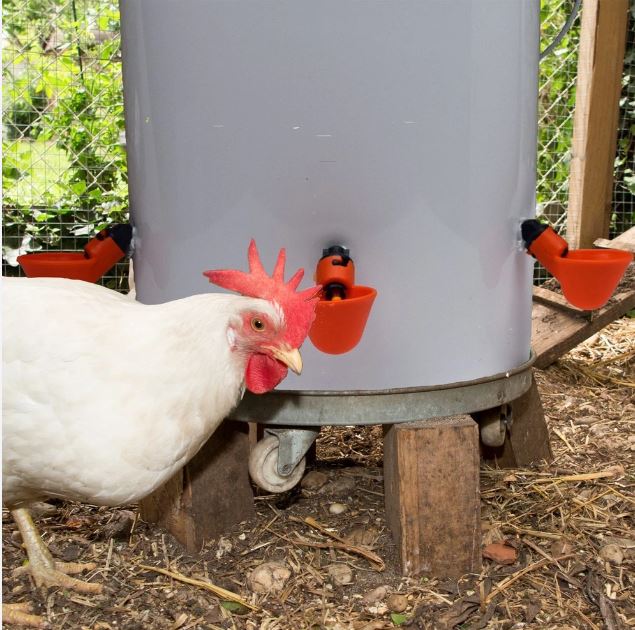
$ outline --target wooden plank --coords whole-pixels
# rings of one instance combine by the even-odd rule
[[[595,312],[590,320],[582,315],[577,315],[560,310],[544,304],[534,303],[532,313],[532,346],[536,355],[535,367],[543,369],[593,334],[635,307],[635,290],[631,289],[620,293],[613,297],[607,306]]]
[[[403,575],[429,574],[439,578],[457,578],[466,573],[479,573],[481,564],[478,427],[468,415],[445,418],[437,418],[385,427],[384,448],[384,466],[385,500],[387,521],[397,545]]]
[[[613,178],[613,166],[616,148],[620,96],[628,13],[628,0],[584,0],[582,14],[577,86],[569,186],[569,208],[567,218],[567,239],[571,248],[590,247],[597,237],[608,237]]]
[[[524,395],[510,403],[512,423],[502,447],[494,448],[481,445],[481,452],[483,463],[497,468],[511,468],[526,467],[544,461],[551,461],[553,457],[550,444],[548,430],[542,404],[535,379],[532,377],[532,384],[530,388]],[[478,414],[473,415],[478,422]]]
[[[596,247],[607,248],[613,248],[628,251],[635,253],[635,225],[622,234],[612,240],[604,239],[597,239],[593,242]]]
[[[533,300],[571,313],[578,314],[589,313],[589,311],[584,311],[570,304],[563,295],[539,286],[533,286]]]
[[[249,453],[248,425],[244,423],[226,420],[191,461],[165,484],[140,502],[141,517],[148,522],[156,523],[168,530],[190,553],[199,552],[205,541],[219,536],[237,523],[254,515],[253,495],[249,479],[247,462]]]

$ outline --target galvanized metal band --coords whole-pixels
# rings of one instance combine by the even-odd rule
[[[355,425],[391,424],[475,412],[494,407],[512,401],[525,393],[531,385],[531,368],[536,356],[532,352],[528,361],[511,371],[475,380],[437,386],[373,391],[344,391],[340,392],[310,391],[275,391],[262,395],[247,394],[230,418],[237,420],[256,422],[267,425],[303,426]]]

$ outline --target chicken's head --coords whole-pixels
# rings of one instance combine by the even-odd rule
[[[249,273],[236,270],[215,270],[203,272],[212,283],[247,296],[261,299],[267,302],[262,309],[253,308],[243,311],[228,329],[228,338],[232,348],[246,356],[247,364],[245,375],[245,385],[252,393],[264,393],[271,390],[286,377],[289,368],[299,374],[302,368],[302,363],[299,348],[307,336],[314,318],[320,287],[314,287],[298,292],[296,290],[302,279],[304,272],[301,268],[285,284],[284,273],[286,254],[284,249],[280,250],[272,276],[267,275],[261,262],[254,239],[248,249]]]

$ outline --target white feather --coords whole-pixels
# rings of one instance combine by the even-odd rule
[[[50,495],[108,505],[135,501],[150,493],[186,463],[198,450],[242,397],[245,366],[238,353],[231,352],[227,335],[228,322],[244,309],[258,309],[276,317],[275,307],[263,300],[223,294],[205,294],[154,306],[143,305],[113,291],[85,282],[60,279],[3,279],[3,337],[4,341],[3,398],[3,501],[13,507]]]

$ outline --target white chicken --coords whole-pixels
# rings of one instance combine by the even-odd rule
[[[253,240],[249,249],[249,273],[227,270],[205,272],[211,282],[244,295],[203,294],[159,305],[144,305],[103,287],[79,281],[49,278],[3,280],[3,499],[19,527],[29,560],[27,568],[38,586],[58,585],[86,592],[97,592],[101,586],[80,581],[67,575],[85,567],[55,562],[39,535],[28,512],[29,504],[51,496],[111,506],[137,501],[149,494],[189,461],[240,400],[245,388],[258,394],[274,388],[286,375],[288,367],[299,374],[302,366],[299,350],[314,317],[317,287],[296,293],[303,274],[300,269],[286,285],[284,281],[285,250],[281,251],[272,277],[265,274]]]

